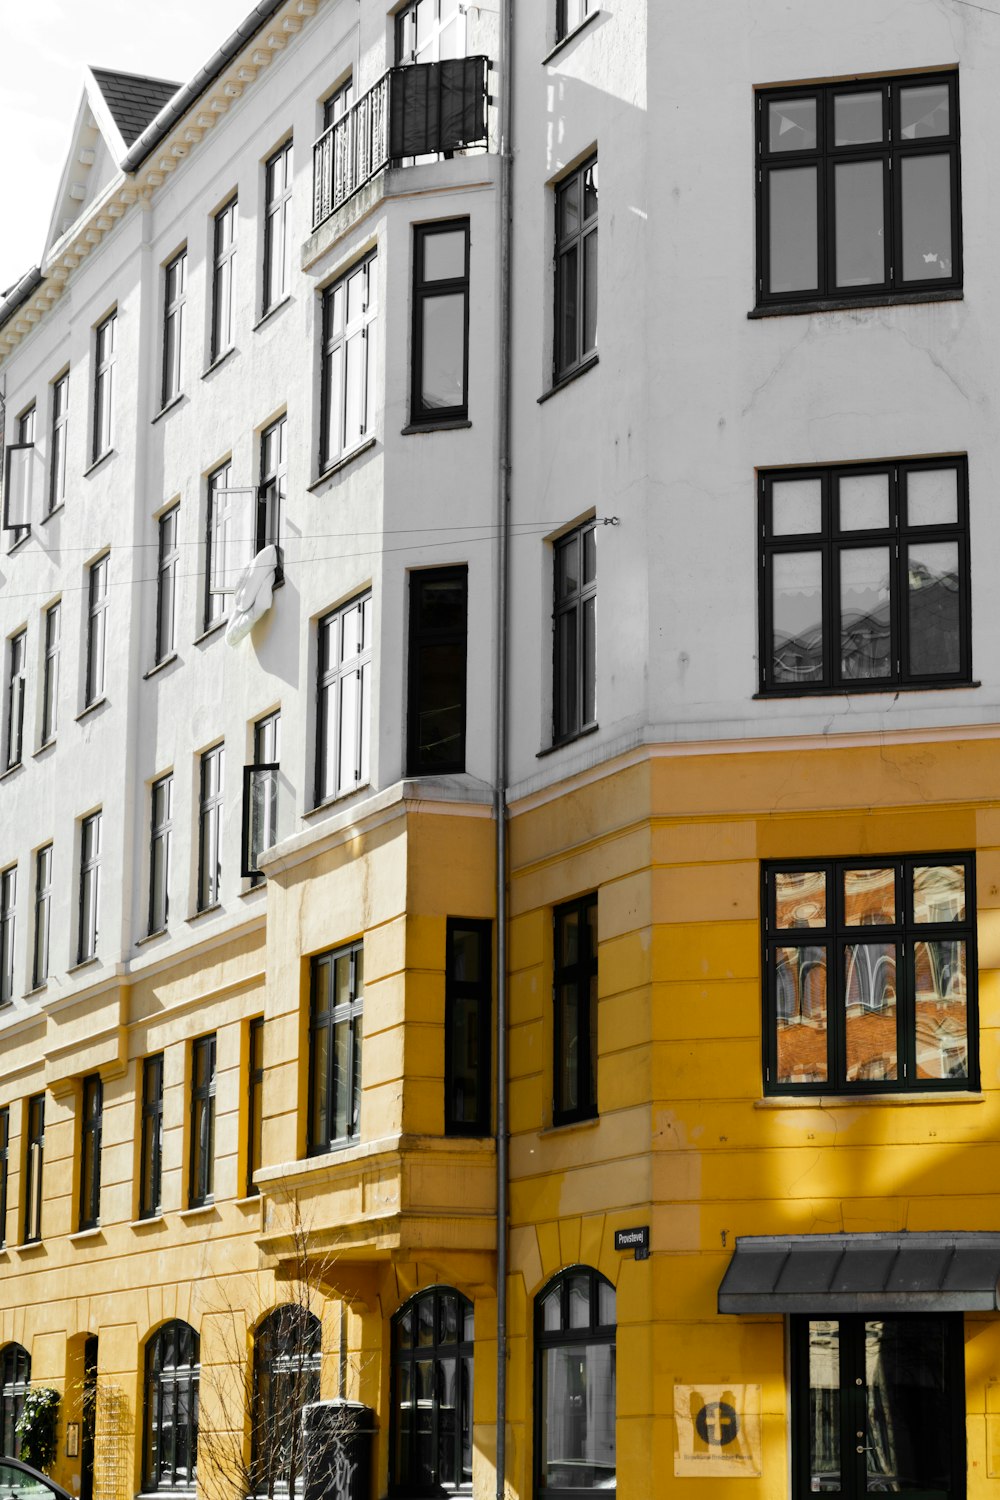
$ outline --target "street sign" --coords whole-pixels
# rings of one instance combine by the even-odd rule
[[[616,1251],[634,1250],[635,1260],[643,1260],[649,1258],[649,1225],[619,1230],[614,1231],[614,1247]]]

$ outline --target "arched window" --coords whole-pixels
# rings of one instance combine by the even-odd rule
[[[0,1352],[0,1453],[5,1457],[20,1457],[20,1438],[14,1430],[24,1404],[24,1399],[30,1383],[30,1357],[26,1349],[16,1343],[8,1343]]]
[[[195,1488],[197,1445],[200,1363],[198,1333],[186,1323],[175,1319],[161,1327],[148,1342],[146,1353],[145,1383],[144,1486],[145,1491]]]
[[[606,1495],[616,1491],[616,1298],[614,1288],[598,1271],[578,1265],[557,1275],[538,1296],[535,1305],[535,1415],[536,1493],[556,1491],[563,1500],[589,1496],[595,1489]]]
[[[252,1474],[254,1494],[272,1496],[276,1489],[291,1493],[301,1478],[301,1434],[300,1417],[303,1406],[320,1399],[320,1372],[322,1336],[320,1320],[302,1305],[290,1304],[275,1308],[259,1325],[254,1342],[252,1436]]]
[[[392,1378],[390,1455],[392,1491],[398,1496],[417,1497],[472,1490],[473,1303],[451,1287],[432,1287],[417,1294],[402,1307],[392,1320]]]

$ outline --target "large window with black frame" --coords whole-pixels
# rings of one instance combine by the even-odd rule
[[[883,301],[893,295],[954,292],[962,286],[958,86],[958,71],[766,89],[757,92],[758,305]]]
[[[244,767],[242,811],[242,875],[249,878],[253,886],[265,880],[258,863],[261,855],[278,841],[278,807],[280,764],[280,711],[273,711],[253,725],[253,762]]]
[[[248,1028],[248,1094],[245,1196],[250,1197],[259,1195],[259,1189],[254,1180],[255,1172],[262,1166],[264,1059],[264,1017],[251,1018]]]
[[[176,603],[179,553],[179,505],[175,504],[158,519],[157,613],[154,661],[158,666],[174,654],[176,641]]]
[[[140,1219],[150,1219],[159,1216],[161,1205],[161,1176],[163,1129],[163,1053],[144,1058],[142,1066],[142,1089],[138,1215]]]
[[[613,1497],[616,1492],[616,1291],[600,1272],[581,1264],[560,1272],[535,1298],[534,1440],[536,1494],[556,1493],[563,1500],[586,1500],[595,1493]]]
[[[597,981],[598,969],[598,903],[596,892],[554,908],[553,1123],[558,1125],[597,1115],[598,1011]]]
[[[254,1334],[251,1409],[251,1493],[257,1496],[291,1496],[303,1491],[303,1408],[320,1400],[320,1374],[322,1358],[322,1326],[316,1315],[300,1303],[287,1303],[274,1308],[258,1326]],[[323,1476],[337,1493],[324,1459],[331,1456],[321,1449],[310,1456],[319,1460]]]
[[[407,727],[408,743],[407,764],[410,775],[457,773],[465,770],[468,570],[463,566],[413,571],[410,576],[408,704]]]
[[[23,735],[26,677],[27,630],[22,629],[10,638],[8,645],[6,768],[10,770],[21,763],[23,750]]]
[[[105,693],[106,673],[107,622],[109,602],[109,554],[92,563],[88,570],[88,601],[85,700],[84,707],[90,707],[102,700]]]
[[[92,433],[91,460],[95,463],[113,448],[114,436],[115,374],[117,335],[117,309],[108,315],[95,329],[94,342],[93,429]]]
[[[3,1106],[0,1110],[0,1249],[7,1244],[7,1221],[10,1135],[10,1106]]]
[[[772,1094],[969,1091],[978,1088],[978,1053],[975,872],[972,853],[942,853],[853,859],[771,862],[762,868],[765,995],[765,1092]]]
[[[0,873],[0,1005],[9,1004],[13,997],[14,985],[14,958],[15,946],[17,867],[15,863]]]
[[[82,963],[96,957],[99,933],[100,893],[100,872],[102,848],[102,812],[98,810],[82,819],[80,825],[80,876],[77,963]]]
[[[553,739],[557,744],[596,726],[596,521],[591,520],[560,538],[554,543],[553,670]]]
[[[81,1128],[79,1229],[83,1231],[96,1228],[100,1224],[101,1158],[103,1123],[103,1083],[99,1074],[92,1074],[83,1079],[81,1087]]]
[[[189,1208],[201,1207],[214,1201],[215,1118],[217,1045],[215,1033],[195,1040],[192,1045],[191,1058],[191,1086]]]
[[[220,898],[222,867],[222,856],[224,767],[225,747],[219,744],[203,752],[200,758],[199,825],[199,840],[198,911],[207,910],[218,904]]]
[[[213,363],[233,347],[235,335],[235,314],[236,298],[235,277],[238,221],[238,199],[234,197],[215,214],[213,224],[212,338],[211,343],[211,359]]]
[[[317,806],[366,784],[369,779],[373,609],[372,594],[367,592],[320,618],[318,625],[318,702],[315,800]]]
[[[0,1348],[0,1456],[20,1458],[21,1446],[21,1435],[17,1429],[31,1381],[31,1361],[27,1350],[18,1343],[11,1342]]]
[[[335,951],[314,956],[311,963],[309,1123],[309,1153],[318,1154],[357,1139],[360,1135],[364,983],[363,943],[358,942]]]
[[[594,154],[555,185],[556,234],[555,257],[555,314],[554,379],[559,381],[587,366],[596,355],[597,343],[598,269],[598,160]]]
[[[42,697],[41,748],[51,743],[55,738],[58,725],[59,673],[61,638],[61,601],[56,601],[44,611],[44,643]]]
[[[961,685],[971,682],[970,580],[967,467],[965,458],[957,457],[763,471],[759,477],[760,531],[760,693],[779,695]]]
[[[292,216],[292,143],[290,139],[265,162],[264,294],[262,310],[264,314],[288,295],[291,280],[293,223]]]
[[[173,797],[173,775],[167,774],[152,782],[150,797],[150,845],[149,936],[166,930],[169,916],[169,892],[170,888]]]
[[[322,292],[321,412],[319,466],[321,475],[373,436],[376,409],[378,261],[374,250]]]
[[[66,494],[66,476],[68,425],[69,371],[67,370],[51,384],[51,422],[50,437],[48,510],[50,514],[64,503]]]
[[[32,989],[40,988],[47,981],[49,970],[50,921],[53,867],[53,845],[49,843],[36,850],[35,860],[34,923],[32,967]]]
[[[556,41],[562,40],[598,8],[599,0],[556,0]]]
[[[43,1177],[45,1130],[45,1094],[41,1093],[27,1098],[24,1108],[24,1176],[23,1235],[24,1243],[33,1243],[40,1240],[42,1236]]]
[[[262,431],[260,441],[260,472],[256,524],[255,551],[260,552],[265,546],[274,545],[277,552],[277,559],[274,582],[279,583],[283,578],[283,552],[281,541],[284,531],[284,516],[287,488],[287,450],[286,446],[287,418],[283,415]]]
[[[408,0],[395,15],[396,65],[427,63],[466,56],[466,28],[468,7],[459,0]]]
[[[180,395],[183,381],[184,320],[187,285],[187,252],[184,248],[164,268],[164,302],[163,363],[161,405],[163,409]]]
[[[147,1344],[145,1366],[143,1460],[143,1490],[147,1493],[161,1491],[194,1491],[196,1482],[199,1413],[200,1343],[196,1330],[181,1320],[173,1320],[160,1327]]]
[[[470,275],[470,227],[468,218],[416,226],[414,232],[412,360],[410,422],[415,425],[465,420],[468,416],[469,309]]]
[[[409,1299],[392,1319],[390,1434],[390,1493],[401,1497],[472,1493],[474,1316],[473,1303],[453,1287],[437,1286],[425,1289]]]
[[[491,921],[449,917],[446,930],[445,1023],[445,1130],[448,1135],[486,1136],[491,1132],[491,1030],[492,1016]]]

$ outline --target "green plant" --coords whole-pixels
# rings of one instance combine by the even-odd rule
[[[23,1461],[46,1473],[55,1461],[57,1450],[57,1427],[60,1392],[52,1388],[38,1387],[31,1389],[26,1393],[22,1410],[14,1428],[20,1440],[20,1456]]]

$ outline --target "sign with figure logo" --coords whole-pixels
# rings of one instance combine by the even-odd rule
[[[675,1445],[674,1472],[676,1477],[759,1477],[761,1472],[760,1387],[756,1385],[711,1386],[674,1385]]]

